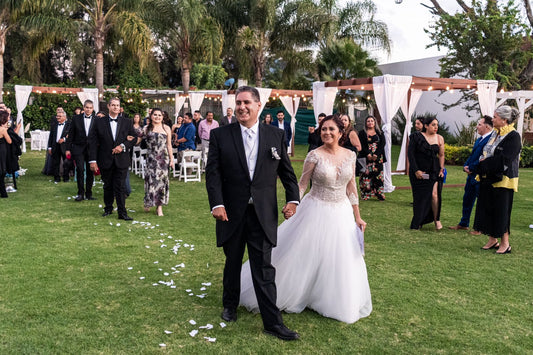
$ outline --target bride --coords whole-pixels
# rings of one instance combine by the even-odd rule
[[[339,145],[343,130],[343,124],[337,116],[328,116],[321,122],[319,129],[324,145],[308,153],[304,163],[303,172],[299,183],[300,197],[305,193],[310,179],[313,183],[309,193],[303,197],[295,215],[278,226],[278,242],[272,253],[272,265],[276,267],[277,304],[280,310],[293,313],[299,313],[307,307],[322,315],[348,323],[356,322],[359,318],[368,316],[372,309],[371,297],[367,277],[367,273],[362,250],[356,234],[359,227],[361,234],[367,225],[360,217],[355,176],[356,154]],[[241,289],[240,304],[245,306],[249,311],[259,312],[248,261],[243,266],[241,274]]]

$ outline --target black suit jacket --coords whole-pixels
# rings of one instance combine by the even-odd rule
[[[221,246],[231,238],[243,221],[250,197],[252,197],[257,216],[268,239],[275,246],[277,239],[278,212],[277,199],[277,177],[279,177],[286,191],[286,201],[299,201],[299,191],[296,178],[287,153],[284,131],[269,125],[259,124],[258,153],[254,176],[250,179],[246,159],[240,124],[231,124],[212,130],[210,134],[210,144],[206,169],[206,185],[211,208],[224,204],[229,221],[225,222],[217,220],[216,225],[217,245]],[[275,159],[272,148],[276,149],[280,159]]]
[[[131,141],[127,140],[127,136],[131,136],[136,137],[132,121],[119,115],[117,123],[117,129],[116,138],[113,139],[110,123],[110,117],[106,116],[101,118],[96,118],[93,123],[89,136],[88,142],[89,146],[89,161],[96,161],[100,169],[110,169],[114,163],[117,168],[128,168],[130,164],[130,156],[129,151],[136,142],[136,138]],[[126,148],[121,154],[112,154],[112,149],[121,144],[124,144]]]
[[[52,148],[52,154],[55,154],[57,149],[61,149],[63,153],[67,150],[67,142],[65,142],[61,144],[57,144],[56,140],[58,129],[58,123],[56,122],[51,128],[48,143],[48,148]],[[64,127],[60,138],[66,138],[69,133],[71,122],[70,120],[66,120],[64,124]]]
[[[223,116],[220,121],[220,126],[222,126],[230,124],[230,123],[227,116]],[[233,123],[237,122],[236,117],[234,116],[232,116],[231,121],[231,123]]]
[[[85,115],[84,113],[76,115],[72,118],[72,122],[70,126],[69,134],[67,142],[67,150],[71,151],[73,155],[78,155],[84,153],[88,146],[88,137],[85,130]],[[96,119],[93,112],[90,126],[89,127],[89,133],[90,133]]]

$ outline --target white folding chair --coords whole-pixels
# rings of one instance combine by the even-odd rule
[[[133,149],[132,159],[131,164],[131,168],[134,174],[136,174],[136,175],[140,173],[140,160],[141,154],[140,156],[141,148],[138,146],[134,146]]]
[[[140,162],[139,173],[144,180],[145,177],[146,160],[147,154],[147,149],[141,149],[140,152]]]
[[[201,151],[184,151],[180,167],[180,173],[179,180],[183,179],[184,182],[195,181],[201,182]]]
[[[48,141],[50,133],[50,131],[41,131],[40,137],[41,135],[41,141],[40,145],[41,149],[47,150]]]
[[[178,157],[179,157],[177,148],[173,148],[172,151],[172,158],[171,162],[173,170],[173,177],[180,177],[180,168],[178,168],[178,162],[179,164]]]
[[[30,136],[31,150],[41,150],[41,131],[39,130],[35,130],[30,132]]]

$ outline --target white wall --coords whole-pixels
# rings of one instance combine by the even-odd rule
[[[456,121],[459,127],[462,123],[466,125],[470,122],[477,119],[479,113],[474,111],[469,112],[472,117],[467,117],[467,111],[458,106],[445,111],[442,104],[450,104],[455,102],[461,97],[461,93],[457,91],[453,93],[437,91],[424,91],[420,100],[416,108],[416,113],[422,114],[426,112],[435,113],[440,122],[445,122],[449,127],[452,132],[456,132]],[[442,56],[433,57],[395,63],[383,64],[378,66],[384,74],[399,75],[407,75],[429,77],[439,77],[439,73],[440,69],[438,61]]]

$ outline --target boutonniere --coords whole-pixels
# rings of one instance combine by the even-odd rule
[[[279,155],[276,147],[271,147],[271,150],[272,158],[276,160],[281,160],[280,156]]]

